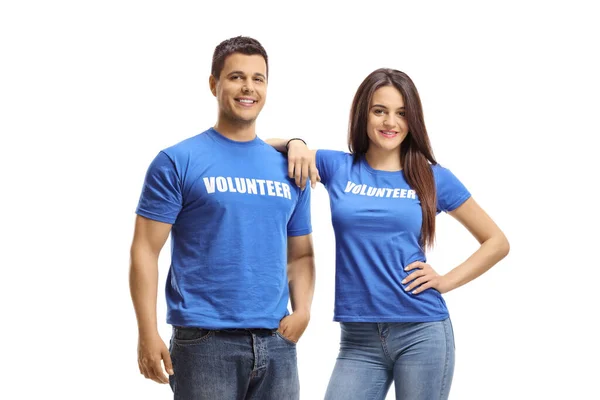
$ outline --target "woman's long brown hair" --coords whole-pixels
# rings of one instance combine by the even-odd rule
[[[385,86],[392,86],[399,90],[404,99],[405,115],[409,132],[400,147],[400,154],[404,177],[409,185],[416,193],[420,201],[423,216],[422,221],[420,244],[424,250],[433,247],[435,235],[435,218],[437,212],[436,189],[431,165],[438,164],[435,160],[425,125],[420,97],[416,88],[410,77],[401,71],[390,69],[377,69],[366,77],[359,87],[355,95],[350,112],[348,143],[350,152],[354,154],[355,161],[366,154],[369,146],[369,140],[367,134],[367,123],[370,105],[374,92],[378,89]]]

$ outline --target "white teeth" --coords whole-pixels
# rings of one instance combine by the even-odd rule
[[[239,99],[238,101],[243,103],[250,104],[254,103],[255,102],[254,100],[244,99]]]

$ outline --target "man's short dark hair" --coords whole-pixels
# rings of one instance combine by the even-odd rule
[[[267,54],[264,48],[257,40],[249,37],[239,36],[222,41],[215,49],[213,56],[211,74],[218,80],[224,66],[225,60],[228,56],[235,53],[239,53],[247,55],[259,55],[263,57],[265,61],[267,69],[267,78],[268,76],[268,59]]]

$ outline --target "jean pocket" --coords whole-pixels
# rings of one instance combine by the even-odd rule
[[[278,331],[276,331],[276,335],[288,344],[295,346],[296,346],[297,343],[287,338],[281,333]]]
[[[174,327],[173,343],[180,345],[187,345],[198,344],[203,342],[211,337],[215,332],[210,330],[199,328]]]

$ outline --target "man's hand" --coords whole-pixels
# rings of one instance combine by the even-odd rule
[[[306,329],[310,319],[309,315],[305,313],[299,312],[295,312],[290,315],[283,318],[280,322],[278,330],[284,337],[296,344]]]
[[[288,172],[290,178],[294,178],[297,186],[304,190],[306,186],[307,179],[310,177],[311,186],[314,190],[316,184],[320,179],[316,165],[316,151],[308,149],[308,147],[300,140],[293,140],[289,143],[288,150]]]
[[[173,375],[174,373],[170,356],[168,349],[158,334],[146,336],[140,335],[138,345],[138,363],[140,371],[146,378],[154,380],[155,382],[164,384],[169,383],[169,379],[164,373],[165,369],[169,375]],[[162,365],[160,361],[164,362],[164,371]]]

